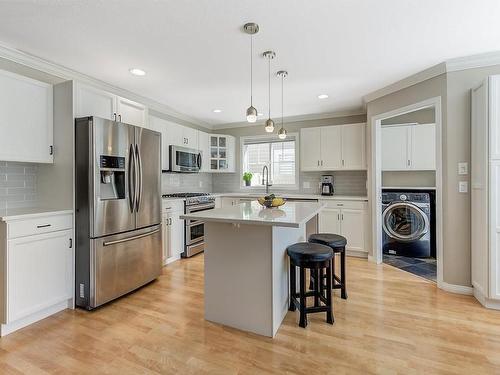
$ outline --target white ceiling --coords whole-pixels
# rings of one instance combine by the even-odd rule
[[[496,0],[271,0],[162,0],[66,1],[26,0],[0,2],[0,42],[153,99],[208,124],[220,124],[244,121],[249,101],[249,36],[241,32],[241,26],[248,21],[257,21],[261,29],[254,39],[254,104],[260,112],[267,113],[267,62],[258,55],[269,48],[275,50],[278,56],[273,62],[272,70],[287,69],[290,75],[285,82],[285,117],[355,110],[362,108],[362,96],[412,74],[450,58],[496,50],[500,50],[500,1]],[[272,78],[272,117],[280,117],[280,80]],[[136,66],[148,72],[145,77],[133,77],[127,70]],[[317,94],[327,93],[330,99],[318,100]],[[223,110],[217,115],[211,111],[216,108]]]

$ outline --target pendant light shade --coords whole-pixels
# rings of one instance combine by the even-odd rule
[[[246,112],[246,116],[247,122],[251,123],[255,123],[257,120],[258,111],[253,105],[253,35],[259,31],[259,26],[255,23],[246,23],[243,28],[245,32],[250,35],[251,46],[250,51],[250,74],[251,102]]]
[[[274,132],[274,122],[271,118],[271,75],[270,66],[271,60],[275,58],[276,56],[275,52],[273,51],[267,51],[263,53],[263,56],[268,59],[268,120],[266,120],[265,127],[265,132],[270,133]]]
[[[277,72],[277,76],[281,77],[281,127],[279,131],[278,130],[278,135],[279,139],[286,139],[287,135],[287,131],[284,127],[284,119],[283,121],[284,115],[283,116],[284,110],[283,112],[284,104],[284,95],[283,86],[284,78],[286,78],[288,74],[288,72],[283,70]]]
[[[257,119],[258,112],[257,112],[256,108],[251,105],[247,110],[246,113],[246,117],[248,122],[251,123],[255,123]]]

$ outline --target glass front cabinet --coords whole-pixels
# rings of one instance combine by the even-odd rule
[[[234,137],[226,135],[221,135],[211,134],[209,138],[210,166],[210,172],[235,172],[234,163],[235,144]]]

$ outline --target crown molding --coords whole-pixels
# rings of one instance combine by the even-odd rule
[[[197,125],[212,130],[212,125],[187,115],[181,113],[166,105],[154,100],[121,88],[58,64],[41,58],[26,52],[17,49],[7,45],[0,43],[0,57],[25,66],[29,67],[65,80],[74,80],[94,86],[104,90],[112,92],[117,95],[125,97],[128,99],[139,102],[154,110],[165,114],[177,120]]]
[[[456,58],[445,61],[446,67],[446,71],[449,72],[478,68],[492,66],[496,65],[500,65],[500,50],[491,52],[479,54]]]
[[[440,63],[396,82],[366,95],[363,98],[364,105],[377,99],[401,90],[419,83],[438,76],[442,74],[446,73],[446,63]]]
[[[457,71],[500,65],[500,51],[495,51],[484,53],[450,59],[410,76],[385,87],[368,94],[363,97],[364,108],[366,108],[366,103],[370,102],[379,98],[393,93],[435,77],[444,74]]]
[[[352,110],[336,112],[311,114],[285,117],[283,119],[285,123],[290,123],[304,121],[317,120],[333,118],[353,116],[362,115],[366,115],[366,111],[362,108]],[[229,123],[217,124],[213,126],[213,130],[250,127],[265,126],[265,120],[260,120],[256,122],[251,124],[247,122],[241,122]],[[275,126],[279,126],[279,124],[275,122]]]

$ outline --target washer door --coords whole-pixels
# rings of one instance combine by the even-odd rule
[[[429,220],[427,216],[420,208],[413,204],[406,202],[398,202],[388,206],[383,213],[383,228],[385,233],[392,238],[401,241],[408,242],[418,240],[429,231]]]

